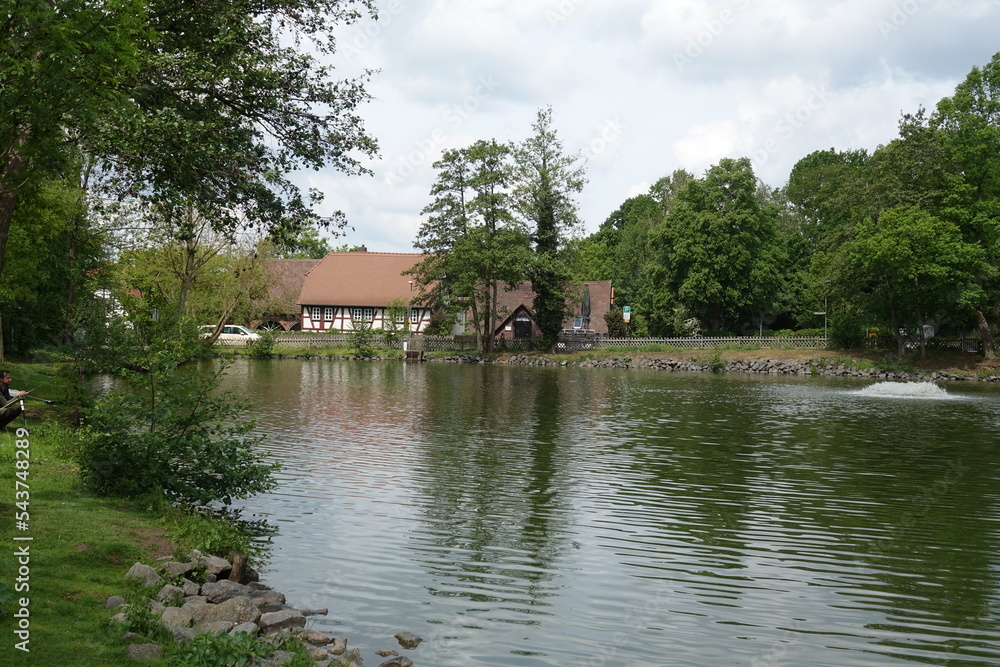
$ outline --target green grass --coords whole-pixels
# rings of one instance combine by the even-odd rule
[[[109,630],[107,620],[112,614],[104,609],[106,597],[127,591],[123,576],[128,567],[137,560],[151,561],[142,544],[162,534],[162,524],[156,513],[138,501],[108,500],[81,490],[75,466],[67,460],[66,427],[29,423],[30,465],[28,469],[29,501],[29,531],[15,530],[16,434],[11,428],[0,434],[0,526],[6,536],[32,536],[32,542],[7,542],[12,545],[30,545],[30,592],[17,592],[2,606],[7,613],[0,620],[0,664],[65,665],[104,665],[133,664],[124,657],[124,646]],[[30,599],[30,656],[14,648],[14,619],[11,615],[21,597]],[[13,583],[18,569],[13,546],[0,550],[0,581]]]

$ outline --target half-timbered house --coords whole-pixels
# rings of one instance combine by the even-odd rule
[[[299,298],[301,313],[300,326],[302,331],[351,331],[359,321],[374,329],[395,328],[402,331],[422,332],[430,321],[430,308],[412,303],[418,293],[412,277],[403,274],[423,259],[424,255],[413,253],[356,252],[330,252],[306,275]],[[390,316],[394,327],[388,325]]]

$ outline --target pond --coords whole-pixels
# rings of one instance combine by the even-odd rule
[[[402,652],[423,667],[618,665],[779,665],[1000,664],[1000,482],[1000,389],[986,384],[878,385],[872,381],[641,371],[424,363],[273,360],[236,362],[224,383],[254,402],[268,451],[284,465],[276,490],[243,503],[245,516],[265,517],[279,528],[263,578],[299,607],[330,607],[329,616],[313,618],[311,626],[331,636],[347,636],[369,665],[382,662],[374,650],[398,647],[391,635],[408,630],[425,638],[417,649]]]

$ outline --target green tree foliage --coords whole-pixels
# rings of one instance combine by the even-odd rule
[[[154,201],[167,218],[180,218],[191,208],[206,216],[219,231],[247,225],[294,228],[316,217],[312,209],[317,193],[303,194],[287,177],[292,170],[330,166],[350,174],[366,172],[358,157],[375,154],[376,144],[365,132],[356,110],[368,97],[364,89],[368,75],[346,81],[334,79],[332,68],[319,63],[335,51],[334,28],[376,11],[371,0],[281,0],[265,3],[225,0],[179,3],[168,0],[69,0],[60,3],[40,2],[19,5],[0,26],[0,68],[3,92],[0,106],[0,272],[3,268],[4,246],[21,187],[36,173],[48,173],[65,163],[77,144],[99,159],[107,191]]]
[[[81,191],[66,180],[44,180],[33,184],[18,211],[10,234],[7,267],[0,279],[0,310],[3,314],[3,348],[16,354],[23,354],[32,349],[64,343],[67,333],[67,318],[78,301],[93,298],[83,287],[87,272],[101,267],[102,237],[86,220]]]
[[[963,241],[958,226],[934,216],[915,206],[890,208],[875,219],[867,219],[858,224],[856,237],[842,247],[847,275],[851,283],[867,294],[870,306],[886,313],[896,336],[898,354],[903,357],[907,341],[905,323],[916,323],[922,356],[926,353],[925,340],[921,332],[925,316],[957,300],[970,298],[969,292],[962,287],[970,283],[983,256],[979,248]]]
[[[79,340],[80,359],[89,368],[115,372],[121,385],[87,411],[87,426],[81,431],[78,459],[83,476],[96,492],[112,495],[162,494],[171,501],[196,507],[218,501],[228,505],[233,500],[272,489],[275,465],[263,463],[255,450],[262,438],[251,435],[253,422],[242,419],[247,407],[231,393],[219,394],[216,389],[225,367],[208,371],[187,362],[204,349],[192,322],[167,316],[154,321],[145,302],[124,302],[119,314],[94,312],[85,321]]]
[[[585,170],[578,155],[567,156],[553,126],[552,111],[550,107],[539,111],[532,127],[534,134],[522,143],[515,151],[516,186],[513,194],[518,212],[533,229],[534,255],[530,276],[535,295],[533,304],[534,318],[541,332],[542,346],[554,351],[565,316],[570,270],[563,252],[570,235],[579,225],[575,197],[583,188],[585,181]]]
[[[529,236],[512,214],[509,193],[511,178],[510,148],[495,141],[479,141],[467,148],[447,151],[434,165],[439,174],[431,190],[433,201],[422,212],[426,216],[414,245],[429,255],[412,273],[424,292],[422,301],[434,304],[447,302],[449,306],[470,309],[480,351],[492,351],[494,334],[498,321],[498,293],[502,287],[512,288],[526,278],[530,259]]]
[[[981,289],[982,300],[972,304],[977,327],[983,340],[987,358],[995,357],[997,351],[988,318],[1000,316],[1000,286],[996,283],[1000,270],[1000,52],[983,68],[974,67],[964,81],[958,85],[954,95],[940,101],[930,120],[930,126],[939,132],[938,137],[949,157],[952,170],[967,193],[954,196],[951,204],[960,210],[953,217],[959,225],[966,240],[979,246],[984,251],[985,259],[975,281]]]
[[[318,227],[314,224],[303,224],[299,229],[285,235],[272,233],[272,237],[277,237],[273,253],[274,257],[284,259],[321,259],[334,250],[330,245],[328,239],[321,237]]]
[[[783,258],[776,231],[777,212],[773,206],[763,205],[757,196],[757,182],[748,158],[737,160],[725,159],[707,171],[705,178],[690,181],[677,193],[677,200],[664,225],[655,229],[651,241],[665,272],[665,284],[676,296],[677,302],[716,331],[755,317],[773,303],[780,284],[780,274]]]

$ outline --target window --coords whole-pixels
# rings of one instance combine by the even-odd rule
[[[420,313],[419,309],[410,309],[410,323],[418,323],[420,320]]]
[[[324,307],[324,320],[328,321],[332,321],[334,316],[334,307]]]
[[[363,308],[352,308],[352,320],[357,322],[363,321]]]
[[[311,319],[319,321],[321,313],[321,308],[317,306],[311,306]]]
[[[364,321],[369,322],[373,321],[374,317],[374,309],[370,308],[365,308],[363,311],[363,317]]]
[[[404,322],[406,314],[401,308],[395,314],[394,319],[396,323],[400,324]]]

